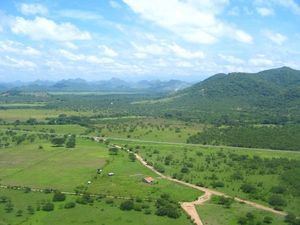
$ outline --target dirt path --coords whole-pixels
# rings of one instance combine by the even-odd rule
[[[222,196],[227,197],[232,197],[230,196],[229,196],[224,193],[210,189],[202,187],[179,180],[173,178],[169,176],[167,176],[159,172],[152,166],[148,165],[146,161],[138,154],[134,153],[136,157],[136,158],[141,164],[149,169],[161,177],[170,181],[190,187],[198,190],[204,192],[204,195],[200,196],[196,201],[190,202],[184,202],[180,203],[180,204],[182,208],[191,218],[193,222],[197,225],[203,225],[203,223],[196,209],[196,206],[199,205],[203,204],[210,199],[212,195]],[[234,197],[234,200],[243,203],[247,204],[261,210],[263,210],[284,216],[287,215],[285,212],[276,210],[272,208],[253,202],[236,197]],[[115,145],[114,146],[120,149],[124,149],[121,146]],[[128,152],[132,152],[128,149],[125,149]]]

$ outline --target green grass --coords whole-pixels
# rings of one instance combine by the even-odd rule
[[[71,115],[78,116],[88,116],[93,115],[93,111],[75,111],[59,109],[60,110],[50,109],[11,109],[3,110],[4,109],[0,110],[0,119],[2,119],[8,121],[13,121],[17,120],[24,121],[28,120],[30,118],[34,118],[38,120],[45,120],[46,118],[59,116],[61,114]]]
[[[251,212],[254,216],[256,221],[262,222],[265,216],[268,216],[273,218],[271,225],[281,225],[286,224],[284,221],[284,217],[279,215],[275,215],[272,213],[261,210],[258,210],[248,205],[234,202],[229,209],[217,204],[212,200],[204,204],[197,206],[197,210],[202,220],[205,224],[214,225],[239,225],[238,221],[240,217],[245,217],[247,213]]]
[[[97,123],[96,127],[100,129],[98,134],[103,136],[112,137],[125,138],[129,137],[134,139],[147,140],[165,141],[176,142],[181,142],[185,143],[188,137],[195,134],[203,129],[203,125],[196,125],[173,120],[149,117],[140,119],[138,118],[131,119],[129,118],[125,118],[112,121],[103,121],[99,120],[95,121]]]
[[[0,196],[3,195],[9,197],[14,205],[14,210],[10,213],[6,213],[4,209],[4,204],[0,204],[0,225],[14,224],[31,225],[80,225],[84,224],[99,225],[114,225],[125,224],[138,225],[142,224],[149,225],[153,224],[158,225],[172,224],[177,225],[186,225],[191,223],[182,212],[182,217],[176,219],[172,219],[165,217],[159,217],[155,215],[152,206],[151,207],[152,212],[149,216],[142,212],[132,211],[123,211],[119,209],[119,205],[122,200],[114,199],[114,204],[106,204],[104,199],[94,202],[93,205],[82,205],[76,204],[76,207],[71,209],[64,209],[65,202],[75,201],[76,196],[67,196],[66,201],[64,202],[55,203],[55,210],[50,212],[36,211],[33,215],[27,214],[27,206],[30,205],[36,208],[38,202],[47,201],[51,201],[52,194],[34,193],[32,192],[28,193],[24,193],[21,191],[0,189]],[[24,214],[20,217],[16,216],[16,210],[22,210]],[[154,203],[147,203],[152,205]]]
[[[166,193],[171,195],[171,197],[177,201],[190,201],[194,200],[200,196],[202,192],[165,180],[161,178],[157,175],[148,169],[141,165],[138,161],[132,162],[130,161],[126,152],[119,152],[117,156],[113,156],[108,164],[104,168],[103,172],[94,179],[93,179],[88,191],[94,193],[102,193],[107,195],[118,196],[133,197],[138,197],[146,199],[153,199],[159,197],[162,193]],[[154,184],[150,185],[143,182],[143,178],[148,176],[152,176],[156,181]],[[107,175],[110,171],[116,174],[111,177]]]
[[[16,129],[23,130],[37,132],[43,132],[50,133],[53,131],[57,134],[77,134],[75,135],[83,134],[86,130],[86,128],[76,124],[70,124],[66,125],[15,125],[0,125],[0,129],[9,129],[7,128],[18,130]]]
[[[90,141],[78,139],[76,148],[72,149],[67,149],[63,147],[53,147],[49,144],[46,143],[42,144],[43,149],[38,149],[38,144],[25,145],[4,149],[0,151],[0,160],[1,170],[0,175],[1,183],[7,185],[18,185],[39,188],[55,188],[67,191],[72,191],[76,186],[85,184],[96,173],[96,169],[104,166],[105,161],[108,157],[107,151],[105,146]]]
[[[251,169],[250,165],[245,164],[241,161],[239,166],[236,161],[233,167],[228,165],[231,160],[229,154],[245,155],[250,158],[257,157],[263,158],[271,160],[275,158],[280,159],[287,159],[300,161],[300,154],[282,151],[248,150],[236,148],[205,147],[172,145],[164,144],[142,143],[138,143],[122,141],[111,141],[114,143],[123,144],[127,144],[134,149],[136,146],[140,146],[139,151],[143,158],[153,163],[158,163],[164,166],[166,174],[172,176],[175,174],[182,174],[182,180],[195,184],[199,183],[210,188],[219,190],[231,196],[237,196],[245,199],[249,199],[268,206],[268,199],[271,195],[270,191],[272,187],[277,186],[287,185],[280,179],[280,175],[286,170],[279,166],[275,169],[259,167]],[[300,198],[292,195],[289,192],[283,195],[287,201],[287,205],[283,210],[299,213]],[[257,198],[249,194],[244,193],[240,188],[243,183],[251,183],[256,187],[261,198]],[[215,181],[220,181],[224,183],[224,187],[213,188],[212,184],[213,182],[212,176],[216,176]],[[244,178],[243,180],[232,180],[231,176],[237,171],[241,172]],[[192,168],[189,168],[189,173],[181,173],[182,166],[192,162]],[[169,155],[173,157],[170,165],[164,165],[164,158]],[[226,159],[218,155],[218,153],[226,154]],[[196,152],[201,152],[202,156],[198,156]],[[285,163],[284,167],[288,167],[289,163]],[[209,163],[205,159],[210,158]],[[287,186],[289,190],[292,186]]]

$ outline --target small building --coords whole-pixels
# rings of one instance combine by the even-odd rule
[[[112,176],[116,175],[112,172],[111,172],[107,174],[109,175],[107,176]]]
[[[152,184],[154,181],[155,180],[151,177],[147,177],[143,178],[143,181],[148,184]]]
[[[102,173],[102,169],[97,169],[97,173],[100,174]]]
[[[89,181],[86,183],[90,184],[93,182]]]

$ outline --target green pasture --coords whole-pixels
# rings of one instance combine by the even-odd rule
[[[77,146],[73,149],[69,149],[62,147],[52,147],[49,143],[31,144],[14,147],[0,150],[0,183],[6,185],[16,185],[33,187],[38,188],[54,188],[66,191],[73,191],[76,186],[86,184],[96,172],[96,168],[103,167],[108,156],[107,151],[105,146],[91,141],[83,140],[77,138]],[[43,149],[39,149],[39,145],[43,146]]]
[[[155,203],[146,202],[144,203],[150,205],[151,214],[147,215],[142,211],[123,211],[119,209],[119,205],[124,200],[113,199],[113,204],[107,204],[105,199],[96,200],[92,205],[84,205],[76,204],[75,208],[67,209],[64,208],[64,204],[71,201],[74,202],[78,196],[70,196],[69,194],[64,202],[58,202],[54,203],[54,211],[48,212],[36,210],[38,203],[45,201],[51,201],[52,197],[52,194],[37,193],[30,192],[25,194],[23,191],[0,189],[0,196],[6,196],[10,198],[14,206],[13,212],[8,213],[4,211],[5,204],[0,204],[0,224],[3,225],[11,224],[34,225],[80,225],[84,224],[99,225],[115,225],[124,224],[139,225],[141,224],[150,225],[154,224],[159,225],[171,224],[178,225],[183,225],[192,224],[183,213],[181,217],[177,219],[171,219],[167,217],[160,217],[155,215],[153,205]],[[34,214],[32,215],[27,212],[27,208],[30,204],[35,210]],[[22,210],[22,216],[16,216],[17,210]]]
[[[20,130],[36,132],[54,133],[57,134],[77,134],[75,135],[83,134],[86,130],[86,128],[76,124],[60,125],[42,125],[39,124],[35,125],[0,125],[0,129],[5,129]]]
[[[229,155],[234,154],[251,158],[256,157],[270,159],[284,159],[300,161],[300,154],[292,152],[278,151],[254,150],[248,150],[236,148],[206,147],[172,145],[166,144],[158,144],[137,142],[113,141],[114,143],[125,144],[134,149],[137,147],[139,152],[145,160],[154,164],[159,164],[163,166],[166,174],[173,176],[182,174],[181,179],[187,182],[197,184],[221,191],[232,196],[237,196],[245,199],[249,199],[268,206],[268,199],[270,195],[270,191],[272,187],[286,185],[280,178],[280,174],[285,170],[281,167],[276,168],[276,170],[261,168],[243,168],[242,164],[237,170],[233,166],[229,166],[225,162],[230,160]],[[283,196],[286,200],[287,204],[283,210],[299,213],[300,198],[285,193]],[[256,187],[259,192],[259,199],[252,195],[243,192],[240,188],[243,183],[251,183]],[[238,170],[243,176],[243,180],[232,180],[231,178]],[[181,171],[185,164],[192,163],[192,167],[188,169],[188,173],[182,173]],[[225,184],[223,187],[213,187],[212,182],[219,181]],[[172,160],[169,165],[165,165],[164,159],[168,156],[171,156]],[[223,154],[228,155],[226,159],[220,157],[218,154]],[[294,179],[298,179],[296,173]],[[288,162],[285,166],[289,166]],[[209,158],[209,164],[207,161]]]
[[[71,115],[78,116],[88,116],[93,115],[93,111],[75,111],[59,109],[9,109],[1,109],[0,112],[0,119],[12,122],[17,120],[24,121],[25,121],[31,118],[34,118],[41,121],[45,120],[47,118],[53,117],[57,117],[61,114],[65,114],[69,116]]]
[[[184,123],[180,121],[157,118],[147,117],[149,118],[136,118],[132,119],[128,118],[119,119],[111,121],[107,121],[96,120],[97,124],[95,125],[99,130],[98,134],[104,136],[109,137],[128,138],[144,140],[166,141],[173,142],[181,142],[185,143],[188,137],[195,134],[203,129],[203,125],[199,124]]]
[[[147,168],[146,168],[137,161],[133,162],[129,160],[127,152],[119,152],[118,155],[110,157],[109,161],[103,169],[103,172],[92,180],[92,183],[89,187],[88,191],[92,193],[101,193],[106,195],[119,196],[132,197],[130,198],[139,197],[145,199],[154,199],[159,197],[163,193],[171,194],[169,195],[177,201],[191,201],[197,199],[202,193],[202,192],[165,180],[161,178],[156,174]],[[147,184],[143,182],[143,178],[148,177],[149,175],[155,179],[155,184]],[[115,175],[111,177],[107,174],[111,172],[115,174]]]
[[[240,217],[246,217],[247,213],[251,213],[254,217],[254,221],[259,222],[263,222],[260,224],[267,224],[263,223],[264,217],[271,217],[272,219],[271,225],[281,225],[286,224],[284,221],[284,216],[276,215],[272,213],[257,209],[248,205],[235,202],[229,208],[225,208],[225,207],[216,203],[212,200],[209,201],[202,205],[197,206],[197,210],[204,224],[215,225],[239,225],[238,221]]]

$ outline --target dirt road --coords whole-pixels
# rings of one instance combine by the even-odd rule
[[[167,176],[159,172],[152,166],[148,165],[146,161],[138,154],[134,153],[136,157],[136,158],[141,164],[149,169],[155,173],[162,178],[166,179],[170,181],[184,185],[198,190],[204,192],[204,195],[200,196],[196,201],[190,202],[184,202],[180,203],[180,204],[183,209],[191,218],[196,225],[203,225],[203,223],[196,209],[196,205],[200,205],[203,204],[210,199],[212,195],[222,196],[227,197],[231,197],[224,193],[210,189],[202,187],[197,186],[180,180],[175,179],[169,176]],[[246,200],[236,197],[234,197],[234,200],[240,202],[247,204],[256,208],[284,216],[288,214],[286,212],[280,211],[274,209],[254,202]],[[114,146],[118,148],[123,149],[121,146],[115,145]],[[128,153],[129,152],[131,151],[129,149],[125,149]]]

